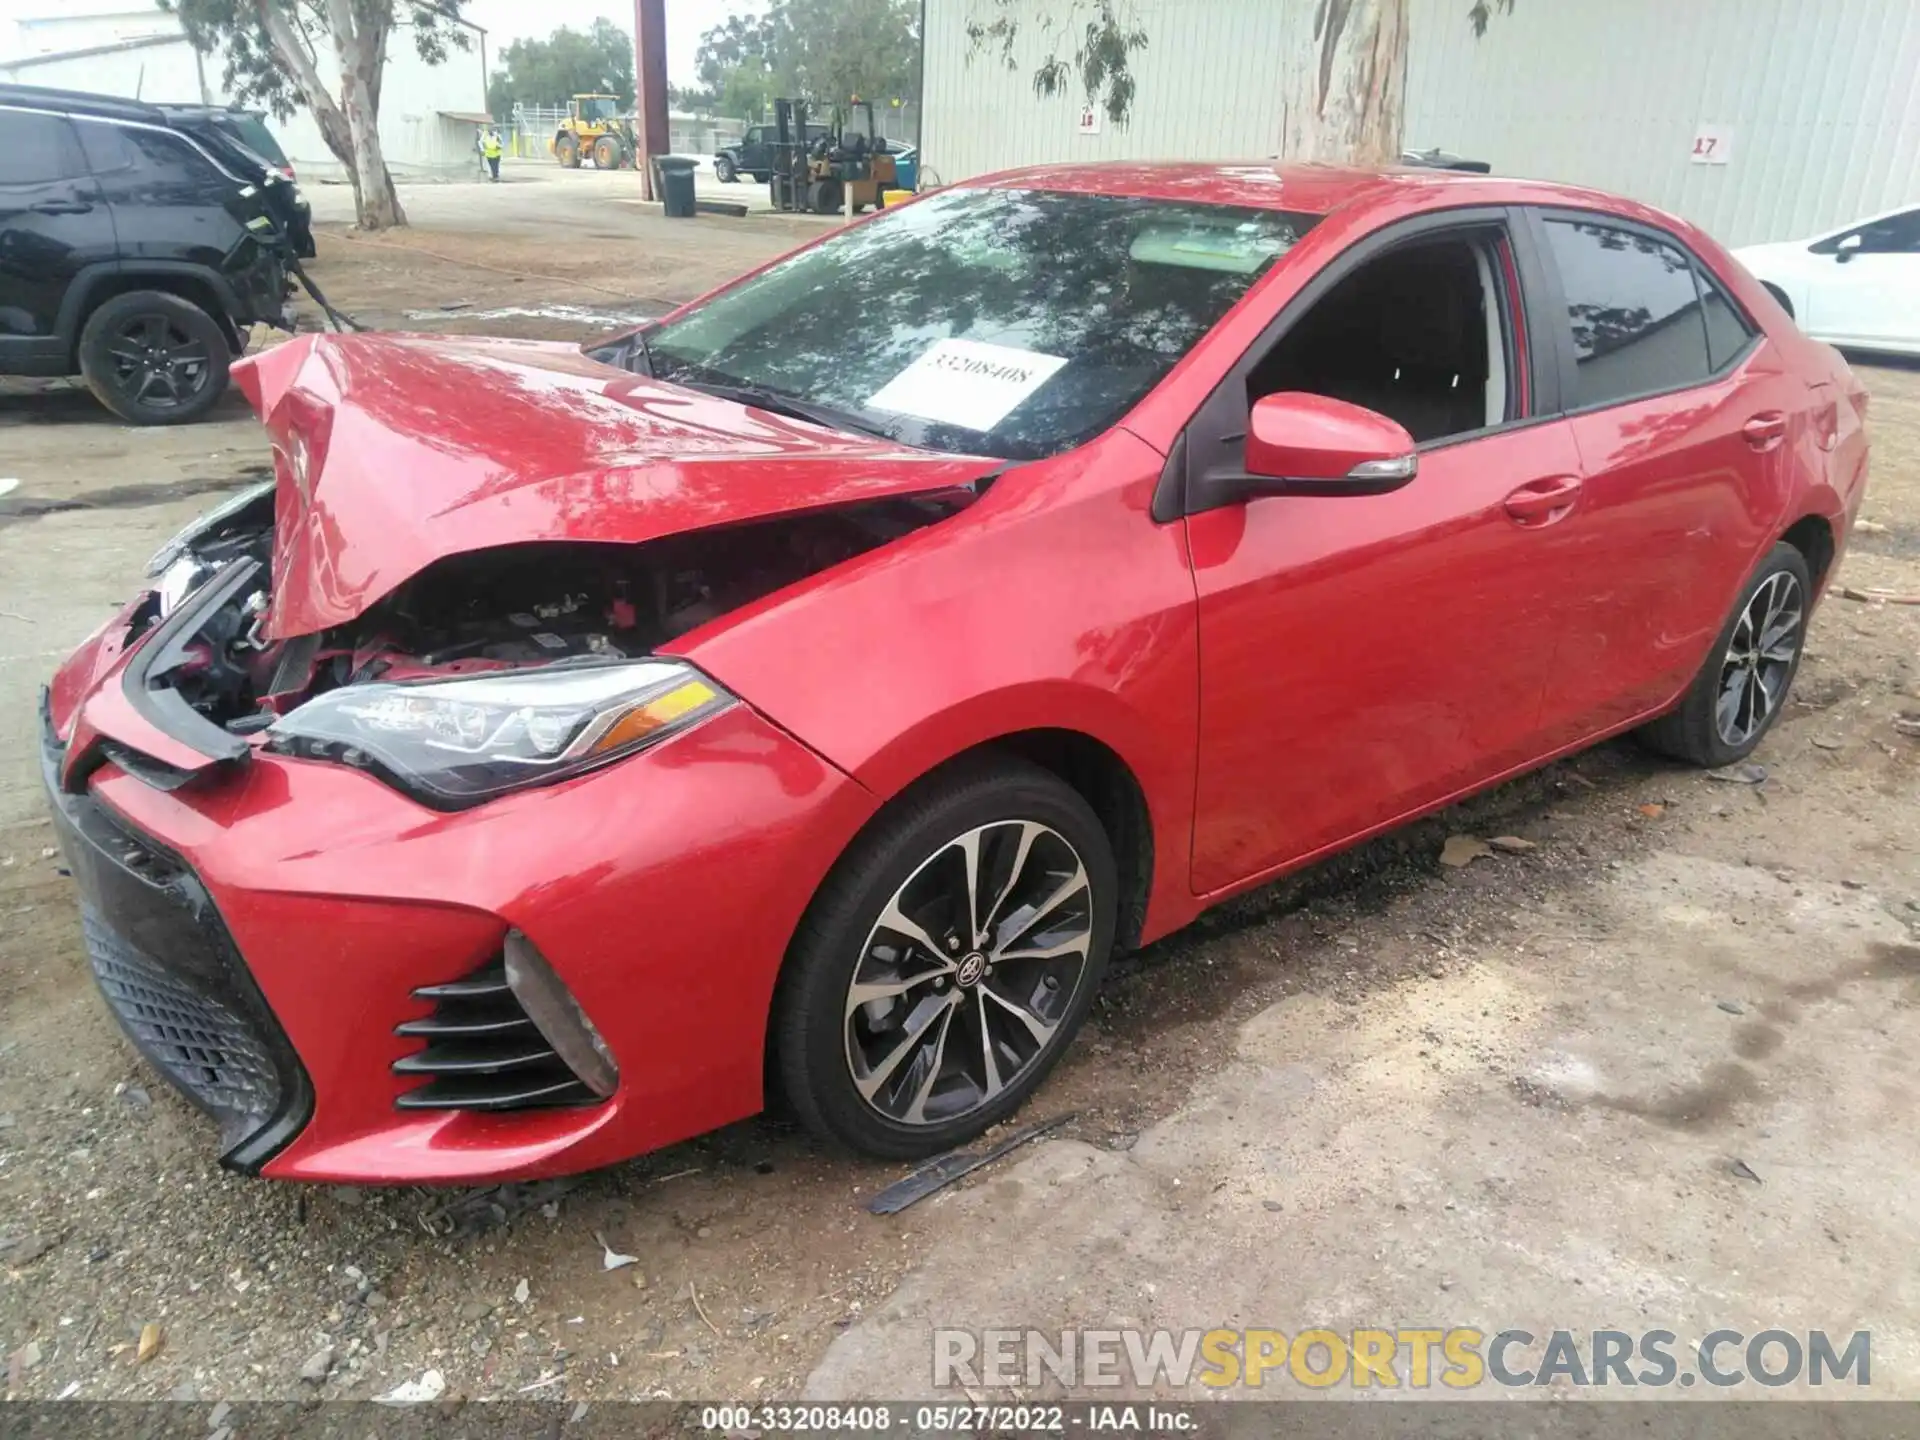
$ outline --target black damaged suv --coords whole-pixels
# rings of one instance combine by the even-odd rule
[[[248,327],[259,321],[288,329],[286,241],[270,179],[230,143],[171,124],[161,108],[135,102],[35,87],[0,85],[0,375],[80,376],[108,409],[136,425],[194,420],[215,404],[226,387],[229,365],[245,348]]]

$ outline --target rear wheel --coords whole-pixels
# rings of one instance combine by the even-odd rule
[[[1781,713],[1800,661],[1813,587],[1806,559],[1797,548],[1783,542],[1776,545],[1747,584],[1708,659],[1677,708],[1636,732],[1639,739],[1656,752],[1713,769],[1743,759],[1756,747]]]
[[[1772,283],[1763,281],[1762,286],[1776,301],[1790,318],[1794,318],[1794,309],[1791,301],[1784,290]]]
[[[125,421],[140,425],[181,423],[198,418],[214,405],[226,389],[231,355],[228,339],[220,324],[202,309],[177,295],[145,290],[112,297],[92,313],[82,331],[77,349],[82,376],[100,402]]]
[[[581,154],[577,137],[568,132],[563,132],[556,139],[554,149],[555,157],[561,164],[570,168],[578,168],[581,164]]]
[[[775,1008],[773,1038],[779,1075],[790,1103],[816,1134],[872,1156],[910,1158],[937,1153],[976,1136],[1014,1111],[1040,1085],[1081,1024],[1104,969],[1113,935],[1118,885],[1111,849],[1101,825],[1082,797],[1045,770],[1009,759],[958,770],[899,804],[854,844],[822,890],[796,936]]]
[[[721,183],[732,184],[738,179],[738,172],[733,160],[728,156],[723,154],[716,156],[714,166],[716,179]]]

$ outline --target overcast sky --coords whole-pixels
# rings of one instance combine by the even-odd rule
[[[514,39],[547,37],[559,22],[579,30],[590,27],[596,16],[603,15],[631,35],[635,21],[632,4],[571,8],[540,4],[527,0],[465,0],[462,15],[488,30],[489,62]],[[754,12],[762,7],[750,0],[665,0],[670,82],[690,85],[695,79],[694,59],[702,34],[735,12]]]
[[[634,21],[632,3],[572,8],[523,0],[466,0],[462,14],[488,31],[488,57],[491,64],[506,45],[519,38],[544,38],[561,22],[580,30],[589,27],[597,15],[604,15],[631,35]],[[763,7],[758,0],[665,0],[670,81],[682,85],[695,81],[694,59],[702,34],[734,12],[756,12]],[[12,47],[14,19],[60,13],[138,12],[147,8],[138,0],[0,0],[0,57]]]

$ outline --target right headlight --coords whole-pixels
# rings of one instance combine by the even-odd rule
[[[462,808],[510,791],[567,778],[649,747],[735,703],[735,697],[683,661],[648,659],[639,661],[562,666],[434,681],[351,685],[321,694],[276,720],[267,732],[269,747],[279,753],[354,766],[372,771],[437,808]]]

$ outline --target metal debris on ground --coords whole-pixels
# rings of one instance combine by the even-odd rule
[[[977,1169],[1066,1124],[1074,1118],[1077,1112],[1067,1113],[1027,1128],[981,1151],[955,1151],[927,1162],[905,1177],[877,1193],[867,1207],[870,1213],[881,1215],[896,1214]]]
[[[374,1397],[375,1403],[394,1404],[424,1403],[439,1399],[446,1391],[446,1381],[442,1372],[436,1369],[429,1369],[416,1379],[405,1382],[386,1393]]]
[[[614,1251],[600,1232],[596,1231],[593,1236],[603,1249],[602,1265],[604,1270],[609,1271],[637,1263],[637,1256],[622,1254]]]
[[[1763,1183],[1760,1176],[1743,1160],[1736,1158],[1731,1162],[1730,1171],[1735,1177],[1751,1181],[1757,1184]]]
[[[1523,853],[1537,849],[1536,843],[1518,836],[1507,835],[1490,838],[1486,843],[1496,851],[1513,854]]]
[[[1752,762],[1748,762],[1705,772],[1709,780],[1748,785],[1759,785],[1768,778],[1768,772],[1765,766]]]

